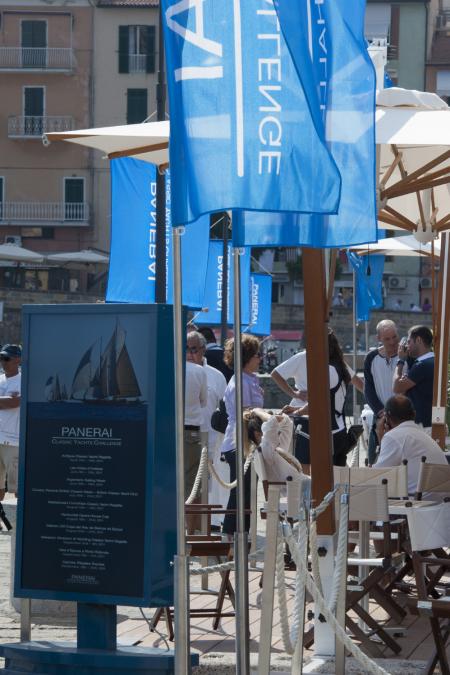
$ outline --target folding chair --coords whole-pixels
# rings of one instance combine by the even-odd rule
[[[419,472],[416,496],[416,500],[422,500],[424,494],[431,499],[436,498],[440,500],[450,496],[450,465],[445,465],[428,463],[425,456],[422,458]]]
[[[436,558],[423,551],[442,550],[450,545],[450,502],[446,502],[422,508],[409,508],[407,517],[411,542],[413,564],[416,582],[417,598],[407,598],[407,606],[411,613],[427,617],[429,621],[434,641],[435,648],[426,666],[425,675],[431,675],[439,663],[441,675],[450,675],[450,668],[446,651],[446,645],[450,632],[450,596],[446,595],[437,599],[430,596],[430,590],[426,580],[425,571],[428,566],[438,565],[446,571],[450,573],[450,558]]]
[[[390,523],[388,505],[388,491],[386,479],[382,479],[382,483],[378,485],[350,485],[349,494],[349,520],[359,521],[360,525],[374,521],[382,521],[383,535],[383,558],[347,558],[347,564],[355,565],[370,569],[366,577],[355,587],[347,585],[345,626],[365,647],[369,653],[376,657],[384,657],[383,651],[369,638],[375,634],[388,647],[395,653],[400,653],[401,647],[389,634],[380,623],[375,620],[361,604],[365,597],[371,596],[386,610],[389,615],[397,620],[401,620],[407,613],[384,591],[383,583],[396,569],[403,557],[392,553]],[[365,632],[349,614],[350,610],[354,612],[369,630],[369,634]],[[305,638],[305,647],[311,646],[313,639],[310,631]]]

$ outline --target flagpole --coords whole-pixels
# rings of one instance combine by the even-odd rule
[[[183,339],[181,280],[181,228],[173,228],[173,313],[176,413],[176,494],[177,516],[177,554],[175,558],[175,604],[174,608],[175,620],[175,673],[186,675],[191,674],[190,647],[189,600],[189,558],[186,552],[185,525],[184,450],[184,426]]]
[[[250,671],[249,642],[249,608],[248,585],[248,534],[245,530],[244,462],[243,439],[243,421],[242,417],[243,407],[242,376],[241,314],[240,271],[240,257],[238,248],[233,248],[233,261],[234,277],[233,281],[234,301],[234,364],[236,415],[236,462],[237,498],[236,531],[234,537],[235,572],[236,578],[236,675],[249,675]]]
[[[229,218],[228,213],[223,213],[223,249],[222,294],[221,317],[221,344],[223,348],[227,336],[228,328],[228,286],[229,278],[228,271],[230,262],[228,258],[228,232]]]
[[[166,303],[166,298],[166,203],[165,172],[160,172],[157,166],[156,181],[156,260],[155,301],[158,303]],[[165,78],[164,42],[162,18],[162,7],[160,2],[159,17],[159,24],[158,37],[159,43],[157,84],[156,88],[157,120],[162,122],[165,118],[166,99]]]

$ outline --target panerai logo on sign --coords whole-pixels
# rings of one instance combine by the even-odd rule
[[[61,428],[61,437],[84,438],[112,438],[112,428],[90,427],[71,427],[65,426]]]

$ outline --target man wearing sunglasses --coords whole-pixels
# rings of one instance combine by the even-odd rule
[[[3,369],[3,373],[0,377],[0,502],[5,497],[5,484],[7,479],[8,492],[17,493],[19,442],[19,414],[21,383],[21,375],[19,371],[22,353],[20,345],[7,344],[0,351],[0,364]]]

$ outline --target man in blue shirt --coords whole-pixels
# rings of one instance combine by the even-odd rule
[[[433,338],[432,331],[426,326],[418,325],[411,328],[409,332],[406,347],[402,344],[399,345],[397,366],[393,378],[393,390],[395,394],[406,394],[410,399],[416,411],[416,423],[421,425],[427,430],[431,429],[434,369],[434,354],[432,350]],[[405,363],[408,358],[408,365]]]

